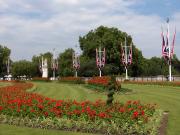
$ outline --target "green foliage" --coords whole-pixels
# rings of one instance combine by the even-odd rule
[[[100,45],[103,49],[104,46],[106,49],[106,64],[107,64],[103,70],[103,74],[105,75],[120,74],[123,72],[124,72],[124,68],[121,62],[121,55],[120,46],[122,42],[123,44],[126,36],[127,38],[127,44],[128,46],[131,44],[132,40],[131,36],[126,33],[121,31],[116,28],[110,28],[102,26],[101,26],[96,29],[89,32],[84,36],[79,38],[80,46],[80,47],[83,52],[83,57],[85,57],[92,61],[94,61],[94,63],[91,62],[91,65],[88,60],[88,63],[87,61],[82,64],[82,66],[86,65],[85,67],[91,66],[90,67],[94,66],[94,68],[90,68],[91,70],[91,72],[87,73],[88,76],[92,76],[97,74],[98,70],[96,67],[95,59],[96,57],[95,49],[99,47]],[[141,52],[133,45],[133,63],[131,67],[131,75],[136,76],[140,75],[142,71],[142,59],[143,57]]]
[[[0,76],[3,76],[7,74],[6,66],[6,62],[9,56],[10,56],[11,50],[8,48],[4,46],[0,45]]]
[[[58,60],[59,66],[58,74],[61,76],[65,77],[66,76],[72,76],[74,75],[72,61],[72,55],[74,50],[70,48],[68,50],[67,48],[64,52],[59,54]]]
[[[36,71],[36,67],[35,64],[29,61],[23,60],[15,62],[14,62],[12,66],[12,75],[15,77],[22,76],[26,75],[27,77],[31,77],[35,76]]]
[[[111,79],[109,83],[108,84],[108,91],[107,98],[108,96],[106,104],[109,105],[111,105],[113,101],[114,97],[113,99],[113,96],[116,90],[116,80],[114,76],[111,76]]]
[[[96,61],[92,59],[86,58],[88,57],[84,57],[80,59],[84,59],[81,61],[81,66],[79,71],[79,75],[85,77],[94,76],[98,76],[99,72],[99,71],[96,65]]]

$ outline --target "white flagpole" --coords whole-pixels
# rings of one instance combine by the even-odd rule
[[[169,53],[168,51],[169,63],[169,81],[171,82],[172,81],[172,77],[171,72],[172,74],[171,67],[171,52],[170,39],[169,41],[170,37],[169,26],[169,18],[167,18],[167,33],[168,43]]]
[[[128,80],[128,73],[127,66],[128,62],[127,53],[127,47],[126,36],[125,39],[125,60],[126,66],[125,64],[126,76],[126,80]]]
[[[100,65],[99,70],[99,75],[101,78],[101,68],[102,64],[101,66],[102,62],[101,59],[102,61],[101,56],[101,45],[99,48],[99,63],[100,61],[99,67]]]

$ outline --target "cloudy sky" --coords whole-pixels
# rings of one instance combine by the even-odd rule
[[[67,48],[71,47],[74,48],[78,43],[79,36],[83,36],[89,31],[96,28],[101,25],[112,27],[116,27],[121,30],[126,32],[133,37],[133,41],[138,48],[142,51],[144,56],[148,58],[155,56],[161,56],[161,25],[165,26],[165,21],[168,16],[170,19],[170,28],[171,35],[172,37],[175,25],[177,30],[177,35],[175,47],[175,52],[180,59],[180,7],[179,9],[180,1],[178,0],[0,0],[0,44],[6,46],[12,50],[11,57],[14,60],[26,59],[30,60],[32,56],[49,51],[52,51],[54,47],[58,52],[62,52]]]

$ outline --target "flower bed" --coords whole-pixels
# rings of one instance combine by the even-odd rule
[[[160,114],[154,115],[158,112],[155,109],[155,105],[144,105],[137,101],[129,101],[124,104],[120,103],[115,103],[111,106],[107,106],[105,102],[98,100],[94,102],[86,101],[81,102],[69,100],[55,100],[38,94],[25,92],[25,90],[33,87],[33,83],[15,83],[14,86],[9,86],[0,88],[0,115],[1,113],[0,121],[6,123],[17,123],[25,123],[25,125],[33,125],[33,121],[37,127],[47,128],[66,129],[71,129],[69,130],[77,129],[86,132],[95,132],[107,134],[148,134],[155,131],[151,129],[153,129],[156,121],[151,119],[157,119]],[[18,121],[13,122],[16,118]],[[29,119],[26,121],[22,119]]]
[[[97,85],[103,86],[107,86],[109,81],[110,81],[110,77],[93,77],[92,79],[88,80],[88,84]]]
[[[31,79],[33,80],[32,81],[45,82],[50,82],[49,78],[36,77],[35,77]]]
[[[85,87],[96,90],[103,92],[101,91],[106,91],[109,83],[110,83],[111,77],[107,76],[103,76],[105,77],[93,77],[92,79],[88,80],[88,85]],[[116,90],[114,91],[119,91],[120,93],[121,89],[121,84],[116,81],[116,85],[115,83],[116,87]]]
[[[61,77],[59,80],[59,82],[68,83],[80,84],[84,84],[85,83],[84,80],[83,80],[79,77]]]

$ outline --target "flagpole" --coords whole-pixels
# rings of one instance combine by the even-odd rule
[[[126,80],[128,80],[128,73],[127,66],[128,62],[127,55],[127,49],[126,36],[125,39],[125,59],[126,67],[125,65],[126,75]]]
[[[169,53],[168,51],[169,63],[169,80],[171,83],[172,79],[172,75],[171,72],[172,74],[171,67],[171,49],[170,42],[169,37],[170,39],[169,25],[169,18],[167,18],[167,33],[168,43]]]

